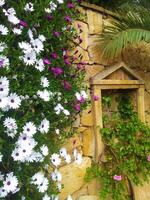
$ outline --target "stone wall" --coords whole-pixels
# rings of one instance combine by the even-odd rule
[[[75,148],[82,152],[83,156],[83,161],[81,167],[73,163],[66,166],[61,167],[60,171],[62,172],[63,176],[63,180],[64,188],[61,193],[60,198],[62,200],[66,199],[67,195],[71,194],[74,200],[99,200],[98,194],[99,186],[95,179],[90,183],[85,183],[84,179],[86,168],[91,166],[92,161],[95,157],[95,143],[92,110],[91,105],[81,114],[77,115],[74,124],[75,131],[77,132],[77,135],[70,139],[70,140],[66,145],[67,149],[70,151]],[[102,31],[104,25],[109,23],[114,14],[109,11],[103,9],[103,8],[85,3],[84,2],[79,9],[82,14],[82,21],[75,21],[75,27],[81,27],[82,31],[79,31],[79,34],[83,41],[77,49],[78,51],[75,56],[82,54],[84,63],[86,62],[85,70],[86,70],[85,84],[90,88],[89,83],[89,78],[102,71],[107,67],[108,63],[104,62],[101,57],[101,53],[98,38]],[[150,123],[150,72],[143,70],[142,66],[137,64],[138,69],[135,62],[133,66],[133,60],[128,52],[124,54],[123,61],[126,61],[127,65],[134,68],[134,69],[145,81],[146,86],[145,97],[145,111],[147,123]],[[134,187],[135,196],[135,200],[150,200],[150,185],[146,185],[142,187]],[[112,65],[113,64],[122,60],[121,58],[118,58],[117,61],[112,61]]]

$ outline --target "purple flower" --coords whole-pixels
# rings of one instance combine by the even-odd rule
[[[72,3],[68,3],[67,6],[69,8],[74,8],[76,6]]]
[[[64,89],[69,90],[71,90],[72,86],[71,85],[68,81],[64,80],[63,83]]]
[[[81,107],[80,109],[80,104],[76,104],[74,107],[76,111],[80,111]]]
[[[53,59],[57,59],[58,56],[57,53],[53,52],[51,55],[51,56]]]
[[[147,156],[147,161],[150,162],[150,155]]]
[[[98,101],[99,100],[99,96],[94,95],[93,97],[94,101]]]
[[[84,103],[86,100],[82,95],[78,101],[80,103]]]
[[[58,67],[52,67],[51,70],[54,74],[55,76],[59,76],[60,75],[64,73],[62,72],[64,72],[62,68]]]
[[[59,37],[60,36],[60,32],[54,31],[53,34],[54,36]]]
[[[0,67],[3,67],[4,63],[4,60],[2,58],[0,61]]]
[[[52,21],[53,20],[53,16],[52,15],[48,15],[46,16],[48,21]]]
[[[49,59],[45,58],[43,60],[44,65],[45,64],[50,65],[51,63],[51,61]]]
[[[71,21],[72,21],[70,16],[65,16],[64,18],[66,22],[71,23]]]
[[[67,65],[71,65],[71,63],[68,59],[64,59],[64,63]]]
[[[20,21],[20,25],[24,27],[28,27],[28,25],[25,21],[21,20]]]
[[[122,180],[122,176],[120,175],[115,175],[114,174],[113,179],[117,181],[121,181]]]

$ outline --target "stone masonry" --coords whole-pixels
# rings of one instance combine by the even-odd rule
[[[141,56],[146,56],[143,52],[147,53],[148,49],[147,44],[145,50],[138,47],[134,50],[130,49],[131,55],[128,51],[124,54],[122,59],[118,58],[110,63],[103,61],[101,57],[101,53],[99,41],[99,36],[103,29],[104,25],[109,23],[114,14],[100,7],[91,4],[83,3],[79,9],[82,15],[82,21],[75,21],[75,28],[79,24],[84,32],[80,32],[80,37],[84,40],[78,48],[79,53],[81,53],[83,57],[83,61],[86,62],[85,70],[86,70],[85,84],[90,88],[89,82],[89,78],[102,71],[109,65],[117,63],[123,60],[128,66],[133,68],[145,81],[146,88],[145,93],[145,108],[146,120],[150,125],[150,81],[149,62],[145,64],[144,61],[148,61]],[[62,200],[66,199],[68,194],[72,194],[73,200],[99,200],[98,193],[100,187],[95,180],[89,183],[84,182],[84,177],[86,172],[86,168],[91,166],[91,163],[94,158],[95,150],[95,142],[93,126],[94,123],[92,113],[92,109],[90,105],[82,114],[77,115],[74,123],[74,127],[77,133],[66,145],[68,152],[75,148],[79,149],[83,154],[83,161],[80,167],[73,163],[59,168],[63,175],[63,180],[64,188],[61,193],[60,198]],[[134,187],[135,200],[150,200],[150,184],[146,184],[142,187]],[[137,58],[132,59],[131,54],[134,58],[137,55]],[[135,50],[140,49],[138,53]],[[139,59],[141,62],[137,63]],[[144,68],[141,68],[143,64]],[[132,52],[136,52],[136,55],[134,53]],[[132,62],[136,60],[136,62]]]

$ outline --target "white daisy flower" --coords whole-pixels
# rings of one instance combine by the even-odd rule
[[[13,24],[16,25],[20,23],[20,20],[14,15],[8,15],[8,21]]]
[[[3,26],[5,25],[0,24],[0,35],[8,35],[8,31],[9,32],[7,27]]]
[[[67,164],[71,163],[71,157],[68,153],[64,158],[64,159]]]
[[[42,59],[38,59],[40,60],[36,60],[35,67],[35,68],[41,72],[44,70],[45,66]]]
[[[55,154],[52,154],[50,159],[53,165],[57,167],[60,165],[61,161],[60,156],[59,158],[59,154],[53,153]]]
[[[0,0],[0,7],[1,7],[5,4],[5,0]]]
[[[44,156],[47,156],[49,154],[49,150],[47,146],[46,145],[42,145],[40,148],[41,152]]]
[[[16,13],[15,9],[11,7],[12,8],[6,9],[8,10],[4,9],[3,10],[3,11],[6,17],[7,16],[12,15],[16,15]]]
[[[57,0],[57,1],[59,4],[63,4],[64,2],[64,0]]]
[[[48,87],[49,86],[49,82],[47,78],[42,76],[41,79],[41,86],[44,87]]]
[[[59,192],[62,190],[62,184],[61,183],[57,183],[57,188]]]
[[[24,54],[27,54],[32,52],[33,51],[32,48],[31,44],[27,42],[19,42],[19,44],[18,42],[19,46],[22,50]]]
[[[57,6],[55,3],[51,2],[50,1],[49,7],[50,5],[50,13],[56,10]]]
[[[19,108],[21,104],[21,98],[15,93],[11,93],[8,97],[8,104],[10,108],[15,109]]]
[[[49,182],[47,178],[44,177],[44,178],[41,184],[37,186],[39,187],[38,188],[39,192],[43,193],[47,191]]]
[[[3,96],[0,96],[0,107],[1,109],[5,109],[7,107],[8,103],[8,98]],[[1,90],[1,86],[0,88]]]
[[[37,143],[34,138],[30,137],[26,134],[25,135],[24,133],[20,135],[16,144],[19,146],[29,146],[33,149],[37,144]]]
[[[28,35],[31,40],[33,39],[33,33],[31,29],[28,30]]]
[[[12,30],[15,35],[21,35],[23,28],[13,28]]]
[[[54,110],[57,115],[61,114],[59,113],[65,109],[63,107],[60,103],[58,104],[57,105],[54,109]]]
[[[38,39],[31,40],[32,45],[36,53],[38,54],[44,50],[44,46],[40,39],[36,38]]]
[[[42,199],[43,200],[51,200],[51,199],[46,193]]]
[[[38,89],[37,94],[41,99],[42,99],[47,102],[48,101],[50,100],[50,95],[49,91],[45,89],[46,90],[40,91]]]
[[[5,189],[7,193],[12,192],[13,192],[17,189],[18,185],[18,180],[16,176],[15,177],[12,171],[11,173],[7,174],[5,181],[3,182],[4,188]]]
[[[9,60],[6,56],[0,55],[0,67],[8,67],[9,65]]]
[[[61,148],[59,152],[61,157],[65,157],[67,155],[67,151],[66,148]]]
[[[66,109],[64,109],[63,112],[66,116],[69,116],[70,114],[70,112]]]
[[[2,162],[3,155],[0,153],[0,162]]]
[[[44,161],[44,157],[43,156],[40,152],[32,151],[32,154],[30,155],[31,156],[26,158],[26,162],[43,162]]]
[[[78,152],[75,158],[75,163],[79,165],[82,163],[82,155],[79,153]]]
[[[4,188],[5,187],[0,187],[0,198],[5,198],[6,197],[8,193]]]
[[[4,180],[4,176],[0,170],[0,181],[3,181]]]
[[[39,38],[40,41],[41,39],[41,42],[45,42],[46,40],[45,36],[43,35],[39,35],[38,39]]]
[[[4,42],[0,42],[0,52],[3,52],[7,47],[7,46]]]
[[[33,3],[30,2],[26,4],[24,8],[25,11],[33,12],[34,10]]]
[[[13,130],[11,129],[16,130],[17,128],[17,124],[15,119],[10,117],[7,117],[4,121],[3,123],[4,127],[10,130]]]
[[[56,181],[61,182],[62,180],[62,175],[56,168],[55,171],[51,173],[51,177],[53,181]]]
[[[3,76],[5,77],[0,77],[0,87],[2,85],[8,87],[9,87],[9,79],[8,81],[7,77]]]
[[[43,119],[38,129],[42,134],[47,133],[48,133],[50,127],[50,123],[46,118],[44,119]]]
[[[44,177],[44,173],[43,172],[40,172],[36,173],[33,177],[32,175],[31,182],[32,184],[39,185],[43,182]]]
[[[36,132],[36,125],[35,127],[34,123],[30,122],[27,122],[23,128],[23,133],[30,137],[32,137]]]
[[[14,149],[11,155],[11,157],[12,157],[14,161],[18,161],[23,162],[24,160],[24,155],[20,150],[20,148],[15,148],[17,149]]]
[[[17,132],[17,130],[12,130],[14,129],[10,130],[9,129],[4,132],[8,135],[8,137],[14,138],[16,136]]]
[[[11,156],[13,157],[14,161],[16,161],[25,162],[27,158],[28,159],[32,153],[32,147],[28,145],[24,146],[22,146],[21,148],[21,146],[14,149],[14,151],[13,151]]]
[[[36,54],[33,50],[31,53],[28,53],[23,56],[23,60],[26,65],[34,65],[36,61]]]

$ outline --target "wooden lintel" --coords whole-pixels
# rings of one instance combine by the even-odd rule
[[[102,89],[106,90],[117,89],[137,89],[141,86],[136,84],[134,85],[99,85],[99,88]]]
[[[104,79],[106,80],[91,80],[91,84],[94,85],[105,85],[103,84],[108,85],[115,85],[113,84],[118,85],[131,85],[135,84],[140,85],[140,84],[144,85],[144,83],[142,83],[138,80],[108,80]]]

